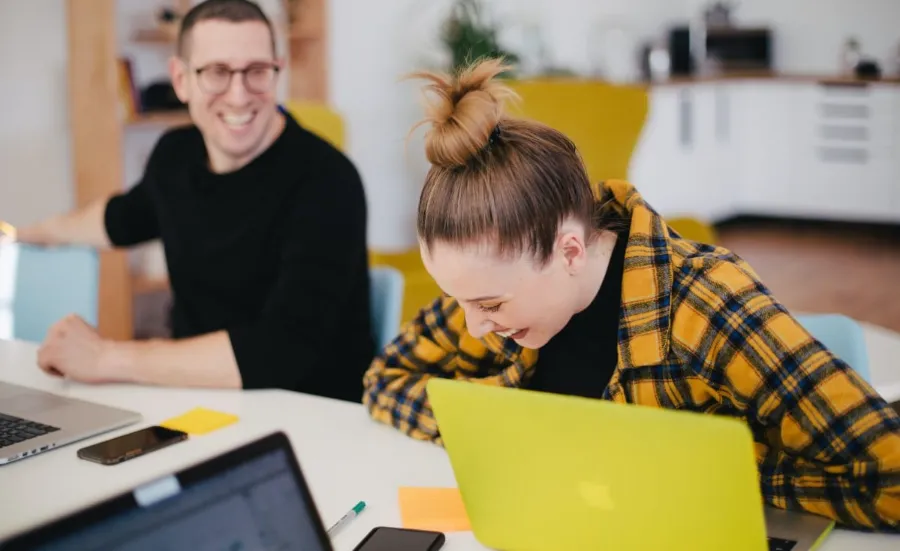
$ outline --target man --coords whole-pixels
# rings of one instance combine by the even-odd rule
[[[184,18],[170,72],[176,94],[187,105],[195,126],[171,130],[158,141],[139,184],[124,193],[19,231],[19,241],[43,244],[87,244],[99,247],[127,247],[160,237],[164,246],[174,298],[172,316],[174,340],[114,342],[101,339],[95,330],[77,316],[62,320],[51,329],[37,356],[41,369],[84,382],[123,381],[144,384],[230,388],[279,387],[359,402],[362,391],[361,378],[375,351],[369,323],[369,289],[366,232],[367,207],[362,182],[352,163],[333,147],[304,129],[276,105],[275,87],[283,63],[276,58],[272,25],[257,5],[246,0],[207,0],[194,7]],[[341,358],[325,353],[340,349]]]

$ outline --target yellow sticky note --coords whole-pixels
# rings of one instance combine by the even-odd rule
[[[462,531],[470,531],[471,527],[459,490],[454,488],[400,487],[399,492],[399,503],[403,528],[439,531],[443,532]]]
[[[237,416],[208,409],[201,407],[197,407],[183,414],[160,423],[161,426],[172,429],[183,431],[191,435],[200,435],[205,434],[234,423],[238,420]]]

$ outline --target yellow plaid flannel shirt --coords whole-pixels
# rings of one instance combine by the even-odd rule
[[[609,181],[595,187],[596,194],[611,190],[617,211],[631,219],[623,279],[617,367],[602,397],[614,401],[735,416],[747,422],[754,436],[762,493],[766,502],[776,507],[807,510],[836,520],[844,526],[900,532],[900,418],[861,377],[809,335],[774,297],[745,262],[724,248],[695,243],[678,237],[626,181]],[[430,377],[462,378],[481,383],[517,387],[528,381],[539,353],[493,334],[477,339],[467,333],[463,309],[452,298],[442,297],[423,310],[374,361],[364,377],[364,403],[374,419],[393,426],[412,437],[441,443],[439,431],[427,400],[425,385]]]

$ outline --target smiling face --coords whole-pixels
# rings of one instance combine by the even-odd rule
[[[169,63],[173,86],[180,100],[187,104],[193,121],[203,134],[213,171],[222,172],[234,170],[246,164],[266,149],[275,139],[283,127],[284,119],[277,110],[276,87],[277,72],[273,69],[281,66],[281,62],[275,59],[269,29],[265,23],[258,21],[233,22],[212,19],[198,22],[192,29],[182,58],[175,58]],[[228,84],[220,89],[218,85],[228,79],[228,71],[250,69],[246,74],[233,73]]]
[[[535,349],[540,348],[565,327],[574,314],[585,306],[585,292],[589,258],[583,239],[577,230],[562,235],[551,257],[545,265],[535,263],[533,255],[527,253],[513,258],[498,257],[489,247],[469,246],[461,247],[443,242],[435,242],[429,250],[420,245],[423,262],[427,270],[446,294],[457,300],[465,312],[467,329],[472,336],[479,338],[491,332],[513,340],[523,347]]]

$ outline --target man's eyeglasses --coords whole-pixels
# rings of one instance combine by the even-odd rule
[[[199,85],[203,92],[212,95],[217,95],[225,93],[231,85],[232,78],[235,73],[240,73],[245,87],[250,93],[265,93],[271,91],[280,69],[277,65],[269,63],[254,63],[242,69],[235,69],[223,64],[213,64],[198,68],[194,70],[197,76]]]

